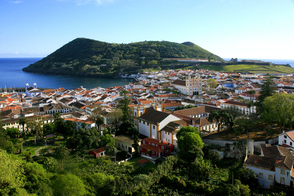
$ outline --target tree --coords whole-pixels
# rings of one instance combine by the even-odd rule
[[[29,193],[34,193],[37,195],[41,195],[48,196],[53,195],[53,192],[49,184],[51,183],[50,178],[49,180],[49,175],[46,171],[41,164],[35,163],[26,163],[23,165],[24,169],[24,174],[26,177],[26,179],[24,187]]]
[[[96,195],[111,195],[112,193],[113,184],[115,179],[112,175],[107,175],[103,173],[95,173],[90,177],[90,181],[93,188],[94,187]]]
[[[63,121],[65,120],[61,118],[59,113],[55,113],[54,120],[54,128],[55,128],[54,132],[60,134],[62,134],[65,138],[67,141],[67,138],[73,136],[74,132],[75,132],[75,128],[76,126],[74,122],[70,121]]]
[[[211,91],[211,89],[215,89],[217,87],[217,83],[215,79],[211,78],[209,80],[208,78],[206,82],[210,89]]]
[[[246,168],[247,169],[243,168],[238,167],[238,168],[231,172],[234,172],[234,178],[240,180],[242,184],[250,185],[248,186],[252,189],[256,189],[260,187],[260,185],[258,181],[257,176],[254,172],[253,170]],[[232,175],[229,176],[229,181],[232,181]]]
[[[69,152],[67,148],[63,145],[61,145],[56,148],[55,149],[55,156],[59,161],[60,159],[62,168],[63,170],[63,165],[64,161],[68,158],[69,154]]]
[[[6,128],[6,133],[9,137],[14,138],[18,138],[20,136],[20,132],[18,128],[10,127],[12,128],[7,127],[9,128]]]
[[[218,152],[217,152],[213,149],[209,148],[211,147],[207,145],[205,145],[203,149],[204,155],[204,159],[210,160],[212,162],[210,163],[217,164],[221,159],[221,158]]]
[[[195,158],[204,156],[203,155],[202,149],[204,146],[204,144],[202,140],[199,132],[197,128],[188,126],[187,127],[183,127],[178,131],[176,135],[177,139],[178,147],[180,151],[180,157],[184,160],[188,161],[189,162],[193,161]]]
[[[71,196],[79,196],[86,195],[87,193],[85,186],[82,180],[77,176],[73,174],[60,174],[62,175],[57,175],[53,177],[52,184],[52,188],[54,191],[54,195]]]
[[[259,102],[263,102],[266,97],[272,96],[275,92],[275,86],[273,81],[270,75],[267,75],[267,76],[263,82],[261,86],[260,95],[258,98]]]
[[[24,186],[25,179],[23,173],[23,171],[22,162],[14,157],[13,155],[9,155],[5,150],[1,149],[0,150],[0,195],[12,195],[12,194],[15,190],[20,189]]]
[[[275,94],[264,99],[263,106],[264,109],[262,114],[261,115],[261,119],[262,117],[263,121],[269,124],[272,123],[277,123],[279,126],[281,131],[283,131],[286,125],[292,123],[290,122],[294,122],[294,96],[293,94],[275,93]]]
[[[19,124],[22,125],[23,129],[22,129],[24,133],[25,131],[25,124],[27,123],[27,119],[25,117],[21,117],[19,120]]]
[[[101,116],[97,116],[96,120],[95,121],[98,128],[99,132],[101,132],[101,130],[100,126],[104,124],[104,118]]]
[[[81,152],[85,150],[97,148],[100,146],[100,133],[97,128],[92,128],[87,130],[82,128],[80,128],[73,136],[67,140],[67,147],[75,150]]]
[[[120,94],[123,94],[123,99],[120,100],[118,104],[118,108],[121,109],[122,113],[122,118],[121,116],[122,122],[126,122],[131,121],[131,110],[129,106],[128,107],[129,103],[129,99],[127,95],[128,91],[124,90],[120,92],[122,93]]]
[[[254,90],[250,90],[249,92],[248,90],[248,94],[252,97],[250,97],[251,101],[253,101],[253,95],[255,95],[256,91]]]
[[[54,133],[55,128],[54,125],[55,127],[54,123],[47,123],[43,125],[43,131],[44,135],[50,134]]]
[[[258,101],[256,102],[257,110],[257,114],[261,114],[262,113],[264,109],[263,107],[263,103],[265,99],[266,98],[274,94],[275,92],[275,86],[273,81],[270,76],[271,75],[267,75],[267,76],[264,80],[262,85],[261,86],[260,96],[258,97]]]
[[[109,117],[109,121],[108,124],[109,124],[111,129],[110,130],[116,134],[118,134],[120,131],[120,126],[122,122],[121,119],[122,115],[122,111],[119,109],[115,109],[115,110],[111,112],[108,116]]]
[[[218,111],[221,117],[222,124],[223,122],[227,127],[227,128],[230,132],[233,128],[234,124],[234,119],[235,119],[234,115],[229,112],[225,110],[222,110]]]
[[[99,114],[103,111],[101,107],[97,107],[91,114],[91,117],[95,120],[96,124],[97,127],[100,132],[101,130],[100,126],[104,124],[104,118]]]
[[[220,130],[222,122],[222,117],[219,111],[217,110],[212,110],[208,117],[207,118],[208,121],[212,123],[212,122],[216,121],[217,122],[218,130],[218,135],[220,132]]]
[[[43,122],[42,118],[38,119],[39,118],[34,118],[27,121],[27,126],[30,131],[32,131],[35,135],[35,146],[36,144],[36,139],[39,139],[43,134]]]
[[[113,138],[110,134],[106,134],[102,136],[101,141],[102,141],[104,146],[105,146],[106,153],[110,155],[113,155],[114,154],[116,150],[115,143],[115,138]]]

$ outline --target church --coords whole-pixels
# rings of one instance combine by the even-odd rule
[[[42,91],[38,89],[37,88],[37,84],[35,83],[34,82],[33,87],[29,87],[29,84],[27,83],[25,88],[25,92],[27,97],[36,97],[42,94]]]
[[[201,95],[202,93],[202,80],[198,73],[195,77],[191,77],[189,74],[185,80],[176,80],[170,84],[172,85],[177,89],[183,94],[188,95]]]

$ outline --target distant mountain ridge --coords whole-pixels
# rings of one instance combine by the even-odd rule
[[[148,41],[125,44],[119,44],[103,42],[85,38],[77,38],[63,46],[43,59],[23,69],[23,71],[36,73],[70,75],[111,77],[123,72],[124,73],[136,72],[148,68],[160,68],[164,65],[171,65],[176,62],[165,60],[165,58],[189,58],[212,59],[219,61],[223,61],[223,59],[216,55],[191,42],[185,42],[181,44],[167,41]]]

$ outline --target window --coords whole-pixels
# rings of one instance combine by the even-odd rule
[[[155,129],[155,126],[153,126],[153,129]]]
[[[141,123],[141,120],[139,120],[139,123]]]
[[[280,179],[280,183],[283,184],[285,184],[285,178],[281,177]]]
[[[290,142],[291,147],[292,146],[292,142]]]
[[[263,178],[263,173],[259,172],[259,173],[258,177],[261,178]]]
[[[144,124],[145,124],[144,120],[143,123]]]
[[[284,138],[287,138],[286,134],[285,136],[284,134]]]
[[[283,175],[285,175],[285,170],[283,169],[281,169],[280,173]]]
[[[268,175],[268,179],[271,180],[273,180],[273,175]]]
[[[287,143],[285,139],[284,142],[285,143]]]

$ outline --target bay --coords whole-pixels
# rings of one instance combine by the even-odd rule
[[[42,59],[43,58],[0,58],[0,71],[1,75],[0,80],[0,87],[4,88],[5,87],[9,88],[10,87],[25,87],[27,82],[31,87],[35,82],[39,88],[58,88],[62,87],[66,89],[72,89],[77,88],[82,86],[88,89],[99,87],[108,88],[106,87],[121,86],[128,84],[134,80],[130,79],[103,78],[80,77],[74,76],[49,75],[31,73],[23,72],[22,69]]]

